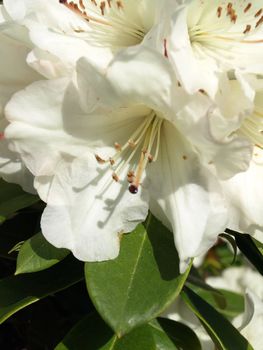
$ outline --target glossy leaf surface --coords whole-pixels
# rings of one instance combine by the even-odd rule
[[[38,233],[26,241],[22,246],[19,251],[17,262],[16,274],[36,272],[46,269],[54,265],[65,258],[69,253],[69,251],[65,249],[59,249],[51,245],[44,237],[42,233]]]
[[[179,294],[184,284],[190,268],[186,271],[184,275],[179,275],[179,262],[178,255],[175,248],[172,234],[159,222],[150,215],[145,225],[140,225],[131,233],[123,237],[121,243],[121,250],[118,258],[110,261],[95,263],[86,263],[85,272],[87,285],[90,297],[100,314],[119,336],[129,332],[133,328],[146,322],[158,316]]]

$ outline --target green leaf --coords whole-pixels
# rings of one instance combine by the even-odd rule
[[[13,276],[0,280],[0,323],[4,322],[9,317],[21,309],[49,295],[66,288],[78,282],[84,278],[83,269],[83,264],[70,256],[64,261],[48,270],[32,274]]]
[[[35,195],[30,194],[23,191],[21,187],[18,185],[8,183],[1,179],[0,180],[0,224],[4,221],[12,214],[19,210],[29,206],[39,201],[39,197]]]
[[[44,237],[42,233],[38,233],[24,243],[20,249],[17,259],[16,275],[23,273],[28,273],[40,271],[48,268],[54,265],[65,258],[69,253],[69,251],[65,249],[59,249],[51,245]]]
[[[256,239],[252,237],[253,240],[255,244],[263,256],[263,243],[262,243]]]
[[[97,349],[95,350],[107,349],[107,347],[103,347],[108,343],[111,343],[115,337],[113,332],[101,318],[98,314],[94,314],[92,313],[84,318],[78,322],[60,343],[56,346],[54,350],[88,350]]]
[[[181,295],[186,304],[195,314],[199,319],[209,334],[212,339],[219,350],[253,350],[252,346],[248,342],[238,331],[232,324],[219,313],[209,304],[203,299],[186,286],[184,288]]]
[[[191,328],[182,323],[164,318],[158,318],[158,322],[164,332],[165,330],[166,334],[168,334],[170,339],[173,339],[174,343],[177,344],[180,349],[181,350],[190,350],[188,349],[197,350],[202,350],[200,342],[197,336]]]
[[[200,287],[191,283],[187,283],[187,287],[188,286],[197,294],[205,300],[218,311],[223,314],[226,318],[232,319],[240,314],[244,311],[244,296],[240,294],[230,291],[222,289],[215,289],[211,287],[211,290]]]
[[[191,275],[191,272],[187,279],[187,284],[195,290],[203,290],[209,292],[209,295],[212,295],[215,301],[220,308],[223,309],[226,307],[226,301],[222,293],[216,289],[207,284],[200,278],[194,275]],[[191,271],[194,269],[192,267],[192,269]]]
[[[179,294],[184,284],[191,267],[182,275],[179,274],[179,262],[178,255],[175,248],[172,234],[158,221],[151,214],[146,221],[145,226],[140,225],[131,233],[123,237],[121,243],[121,250],[118,258],[110,261],[95,263],[86,263],[85,270],[87,287],[91,298],[96,308],[104,319],[119,336],[128,333],[131,329],[148,321],[159,315]]]
[[[179,350],[172,339],[165,333],[163,329],[157,321],[155,321],[137,328],[121,338],[118,338],[97,314],[93,314],[87,316],[76,325],[63,340],[63,341],[56,346],[55,350],[125,350]],[[201,348],[191,348],[192,349],[198,350]]]
[[[225,233],[221,233],[223,234],[218,235],[222,238],[228,241],[230,245],[231,245],[234,253],[233,259],[231,264],[234,264],[236,260],[237,254],[237,246],[235,241],[232,236],[229,235]]]
[[[249,234],[241,233],[228,229],[226,229],[226,233],[227,233],[235,237],[236,243],[238,247],[240,250],[255,267],[260,273],[262,276],[263,274],[263,256],[262,254],[253,240]]]

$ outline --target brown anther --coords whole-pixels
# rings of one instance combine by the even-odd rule
[[[107,162],[99,156],[100,155],[95,154],[95,157],[97,161],[99,164],[103,164]]]
[[[249,2],[248,4],[244,10],[244,14],[245,13],[248,11],[249,11],[249,10],[252,6],[251,2],[250,4]]]
[[[119,178],[117,174],[115,172],[114,174],[113,172],[112,177],[114,181],[119,182]]]
[[[97,4],[96,0],[91,0],[92,3],[96,6],[97,6]]]
[[[256,24],[255,28],[256,28],[263,23],[263,16],[261,16],[261,17]]]
[[[238,16],[234,13],[232,13],[231,16],[231,22],[236,23],[237,17]]]
[[[217,9],[217,14],[218,18],[220,18],[222,13],[222,7],[219,6]]]
[[[228,3],[227,8],[227,15],[231,15],[232,11],[233,11],[232,7],[232,3]]]
[[[135,178],[134,176],[129,176],[131,177],[127,176],[127,180],[129,183],[133,183]]]
[[[110,9],[111,7],[111,1],[113,0],[107,0],[107,2]]]
[[[83,2],[83,0],[79,0],[79,4],[81,9],[84,10],[85,10],[85,6]]]
[[[134,177],[135,175],[134,171],[130,170],[129,169],[127,176],[130,177]]]
[[[89,19],[87,14],[85,10],[83,13],[83,18],[84,16],[85,20],[89,22]]]
[[[147,149],[142,149],[141,151],[143,155],[146,155],[147,151],[148,153]]]
[[[109,161],[112,167],[115,163],[115,160],[113,158],[109,158]]]
[[[263,10],[261,8],[260,10],[256,12],[255,17],[256,18],[260,16]]]
[[[123,9],[123,5],[122,1],[116,1],[117,8],[119,9]]]
[[[106,15],[105,14],[105,9],[106,5],[105,1],[102,1],[100,5],[100,8],[102,16]]]
[[[153,162],[153,156],[150,154],[148,154],[148,159],[149,163]]]
[[[251,25],[247,25],[244,31],[243,30],[243,34],[247,34],[251,29]]]
[[[115,142],[114,145],[114,146],[117,151],[121,151],[122,149],[121,145],[119,143]]]
[[[199,89],[199,92],[206,95],[206,91],[203,89]]]
[[[184,159],[182,160],[187,160],[189,158],[185,155],[184,154],[182,158]]]

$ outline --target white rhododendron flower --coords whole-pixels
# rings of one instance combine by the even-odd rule
[[[240,267],[230,267],[224,270],[221,276],[214,277],[210,277],[206,278],[206,282],[213,287],[218,289],[222,289],[229,290],[235,292],[244,294],[248,288],[254,292],[262,301],[263,299],[263,277],[259,273],[248,266],[242,266]]]
[[[252,144],[254,144],[253,157],[250,163],[248,170],[238,174],[226,181],[221,182],[230,205],[228,227],[241,232],[247,232],[255,236],[259,241],[263,242],[263,214],[262,210],[263,204],[262,181],[263,177],[263,90],[261,89],[256,95],[254,112],[249,117],[244,120],[238,133],[251,140]]]
[[[253,347],[254,350],[262,350],[262,338],[263,316],[263,300],[258,297],[252,290],[248,289],[245,295],[245,310],[244,314],[240,315],[233,319],[232,323],[249,342]],[[195,332],[199,339],[201,343],[203,350],[215,350],[215,345],[208,334],[203,327],[198,319],[190,311],[179,297],[177,302],[173,305],[167,313],[162,316],[185,324],[191,328]]]
[[[183,0],[172,16],[170,27],[170,34],[167,39],[168,55],[177,73],[179,80],[186,90],[193,93],[199,89],[204,89],[208,94],[214,98],[220,88],[220,75],[224,74],[228,74],[229,78],[235,77],[239,79],[243,86],[247,88],[245,82],[247,74],[262,74],[263,63],[263,1],[240,1],[238,0],[230,2],[218,0],[217,1],[203,0]]]
[[[262,345],[263,309],[263,277],[249,267],[244,266],[242,267],[231,267],[223,271],[222,276],[216,277],[210,277],[206,279],[206,282],[213,287],[239,293],[245,294],[245,312],[232,320],[233,325],[237,328],[244,337],[248,340],[255,350],[261,350]],[[191,328],[195,332],[199,339],[204,350],[214,350],[215,346],[210,337],[203,327],[198,319],[188,308],[180,297],[162,314],[162,316],[185,324]]]
[[[263,300],[256,295],[249,289],[247,292],[245,302],[245,314],[233,320],[233,324],[239,329],[241,334],[247,339],[248,339],[251,345],[253,346],[254,350],[262,350],[262,340],[263,318]]]
[[[67,74],[74,68],[77,60],[83,56],[88,57],[90,61],[99,66],[106,66],[117,52],[127,47],[140,44],[150,36],[153,45],[158,45],[153,38],[158,36],[154,29],[154,25],[160,20],[162,6],[168,13],[166,2],[162,3],[156,0],[140,0],[106,1],[76,0],[72,1],[60,0],[49,0],[48,5],[42,0],[19,0],[19,6],[11,0],[5,0],[4,4],[9,15],[15,21],[28,29],[30,39],[35,46],[28,58],[28,63],[34,67],[37,61],[36,69],[41,70],[41,74],[45,74],[50,78],[54,73]],[[160,50],[164,50],[162,39]],[[38,60],[42,60],[42,66],[38,65]]]
[[[78,62],[76,78],[71,86],[65,90],[64,78],[56,81],[36,83],[12,98],[6,109],[6,115],[11,124],[7,129],[6,134],[15,151],[19,152],[30,170],[36,177],[35,186],[43,200],[49,203],[42,217],[42,229],[46,238],[56,246],[69,248],[80,260],[104,260],[118,256],[120,233],[127,232],[146,218],[148,208],[173,231],[183,270],[190,258],[204,253],[215,241],[218,233],[225,229],[227,220],[227,207],[215,169],[227,174],[247,170],[251,156],[251,143],[232,133],[234,123],[225,123],[214,138],[210,131],[211,125],[220,118],[217,109],[208,97],[200,92],[189,97],[178,84],[168,61],[163,55],[144,47],[133,47],[119,53],[106,70],[99,71],[84,58]]]
[[[190,258],[201,255],[215,242],[217,235],[231,223],[229,213],[237,211],[233,225],[237,223],[243,207],[227,188],[240,174],[251,174],[253,148],[261,144],[261,129],[251,135],[251,123],[257,75],[261,70],[260,42],[253,36],[260,35],[261,25],[260,14],[254,12],[255,22],[248,16],[251,7],[241,7],[235,3],[220,10],[220,1],[215,6],[203,0],[198,10],[198,1],[185,2],[181,5],[172,1],[143,0],[103,1],[64,1],[50,0],[47,5],[41,0],[21,0],[17,3],[5,0],[2,9],[3,31],[24,28],[19,39],[25,46],[21,64],[38,76],[16,87],[12,92],[25,88],[13,95],[5,110],[5,116],[11,124],[3,131],[1,144],[19,155],[35,178],[34,185],[42,199],[48,204],[42,219],[42,230],[47,239],[56,246],[68,248],[81,260],[105,260],[118,256],[121,233],[130,231],[146,217],[149,208],[173,232],[183,271]],[[193,28],[199,21],[204,32],[213,24],[207,19],[210,12],[216,14],[216,26],[223,36],[222,42],[222,56],[216,46],[212,58],[211,39],[208,32],[209,53],[202,54],[195,48],[198,35]],[[239,19],[250,20],[251,29],[242,34],[242,46],[239,36],[241,23]],[[223,46],[229,33],[239,38],[235,45],[230,35],[231,49]],[[258,210],[249,223],[261,226]],[[243,55],[243,44],[252,48]],[[225,58],[225,52],[231,53],[231,60]],[[238,13],[236,23],[230,19]],[[188,78],[194,83],[188,86]]]
[[[7,124],[2,113],[5,104],[13,93],[23,88],[35,80],[45,79],[55,79],[59,77],[71,77],[78,59],[83,56],[87,56],[89,60],[100,67],[105,67],[118,51],[143,42],[145,36],[153,37],[152,29],[160,16],[160,2],[146,0],[138,1],[135,7],[133,1],[116,1],[106,2],[79,1],[71,2],[55,0],[49,0],[48,4],[42,0],[20,0],[15,2],[11,0],[5,0],[0,13],[1,71],[0,81],[1,85],[0,108],[1,117],[0,124],[1,140],[0,145],[1,149],[0,156],[0,173],[6,180],[19,183],[27,190],[32,191],[32,178],[21,162],[19,156],[8,149],[8,144],[4,137],[4,130]],[[163,50],[163,41],[161,41],[160,50]]]

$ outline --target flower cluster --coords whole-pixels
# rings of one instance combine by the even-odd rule
[[[116,258],[118,254],[122,234],[131,231],[145,219],[149,210],[173,232],[183,271],[191,258],[199,256],[207,251],[226,227],[253,234],[263,242],[262,188],[263,159],[263,1],[183,0],[73,0],[18,0],[4,0],[0,14],[1,63],[0,68],[0,174],[9,181],[18,182],[27,190],[36,191],[47,204],[41,223],[43,234],[53,245],[70,249],[79,260],[98,261]]]

